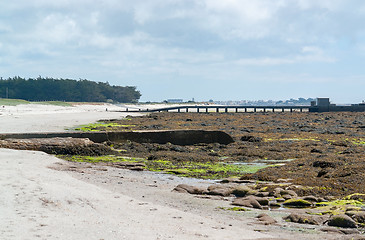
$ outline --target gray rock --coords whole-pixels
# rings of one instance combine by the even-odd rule
[[[194,194],[202,194],[207,191],[205,190],[207,189],[196,187],[197,186],[193,186],[185,184],[180,184],[173,189],[173,190],[178,192]]]
[[[302,199],[307,201],[314,202],[318,202],[318,198],[314,196],[310,195],[311,196],[306,196],[302,197]]]
[[[318,216],[314,215],[304,214],[293,213],[286,217],[284,217],[284,220],[290,221],[292,222],[304,224],[319,225],[323,224],[327,218],[323,216]]]
[[[253,208],[261,209],[263,208],[259,202],[252,196],[247,196],[249,197],[241,198],[237,198],[233,201],[232,205],[248,207]]]
[[[365,223],[365,212],[363,211],[348,211],[350,212],[346,212],[346,215],[350,216],[352,219],[359,223]]]
[[[233,187],[232,186],[228,186],[224,185],[214,184],[215,185],[211,185],[208,187],[208,191],[207,194],[212,195],[227,196],[231,195],[233,191]]]
[[[249,187],[244,185],[241,185],[237,186],[237,187],[233,189],[232,194],[233,194],[238,197],[244,197],[246,196],[248,192],[252,191],[253,190]]]
[[[256,218],[265,225],[269,225],[277,223],[277,221],[276,220],[265,213],[261,213],[263,214],[258,215]]]
[[[356,222],[353,219],[346,215],[342,214],[338,215],[335,215],[330,218],[328,222],[328,225],[331,226],[346,228],[356,228],[357,226]]]

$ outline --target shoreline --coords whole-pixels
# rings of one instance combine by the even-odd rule
[[[342,235],[319,232],[316,226],[281,222],[273,225],[263,225],[255,218],[258,214],[267,212],[279,221],[287,212],[269,212],[261,210],[253,210],[246,212],[234,212],[222,210],[218,207],[229,207],[230,202],[222,198],[208,198],[173,192],[172,189],[181,183],[204,185],[212,182],[144,171],[138,172],[106,166],[67,162],[50,155],[40,152],[0,149],[0,169],[1,175],[0,188],[4,194],[0,199],[0,208],[5,214],[1,216],[0,233],[4,239],[135,239],[331,239],[346,238]],[[0,133],[29,131],[40,132],[59,131],[63,129],[104,119],[120,118],[126,116],[120,113],[105,112],[105,106],[75,109],[67,113],[61,113],[47,106],[41,107],[42,111],[28,107],[24,111],[15,107],[12,115],[0,115]]]

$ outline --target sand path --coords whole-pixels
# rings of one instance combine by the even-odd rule
[[[0,189],[2,193],[0,199],[0,231],[1,239],[150,239],[251,239],[266,236],[251,230],[244,230],[240,227],[233,227],[225,226],[218,221],[168,207],[138,200],[76,179],[65,172],[47,168],[50,164],[61,161],[56,158],[40,152],[0,149]]]

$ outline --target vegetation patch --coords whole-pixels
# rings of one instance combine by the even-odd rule
[[[219,207],[219,209],[230,211],[241,212],[251,211],[250,210],[245,208],[239,207]]]
[[[70,107],[72,106],[72,104],[67,102],[59,101],[45,101],[41,102],[30,102],[33,104],[49,105],[59,106]]]
[[[99,121],[99,122],[91,124],[83,125],[77,127],[73,130],[85,132],[100,131],[126,131],[126,130],[130,131],[132,127],[136,126],[134,125],[127,125],[121,124],[114,122],[105,122]]]
[[[106,163],[113,162],[111,163],[120,162],[140,162],[144,160],[140,158],[136,158],[117,156],[113,155],[99,156],[89,156],[71,155],[58,155],[57,157],[68,161],[77,162],[99,163]]]
[[[185,161],[181,162],[177,161],[161,160],[150,160],[143,158],[138,158],[118,156],[113,155],[101,156],[74,156],[60,155],[58,157],[68,161],[77,162],[102,163],[129,162],[137,162],[144,163],[146,167],[146,170],[158,172],[163,172],[177,175],[186,177],[190,177],[206,179],[220,179],[233,176],[239,176],[244,173],[254,173],[262,168],[269,167],[269,165],[265,166],[245,165],[237,165],[224,163],[204,162],[206,163],[192,161],[188,162]]]
[[[29,104],[30,102],[24,100],[18,99],[1,99],[0,97],[0,105],[7,106],[14,106],[22,104]]]

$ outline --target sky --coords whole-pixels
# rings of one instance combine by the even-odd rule
[[[291,98],[328,97],[335,103],[358,103],[365,99],[365,1],[361,0],[132,0],[0,0],[0,76],[4,78],[18,76],[26,78],[46,77],[78,79],[86,79],[99,82],[108,82],[112,85],[135,86],[142,93],[141,101],[161,101],[174,98],[199,101],[218,100],[283,100]]]

